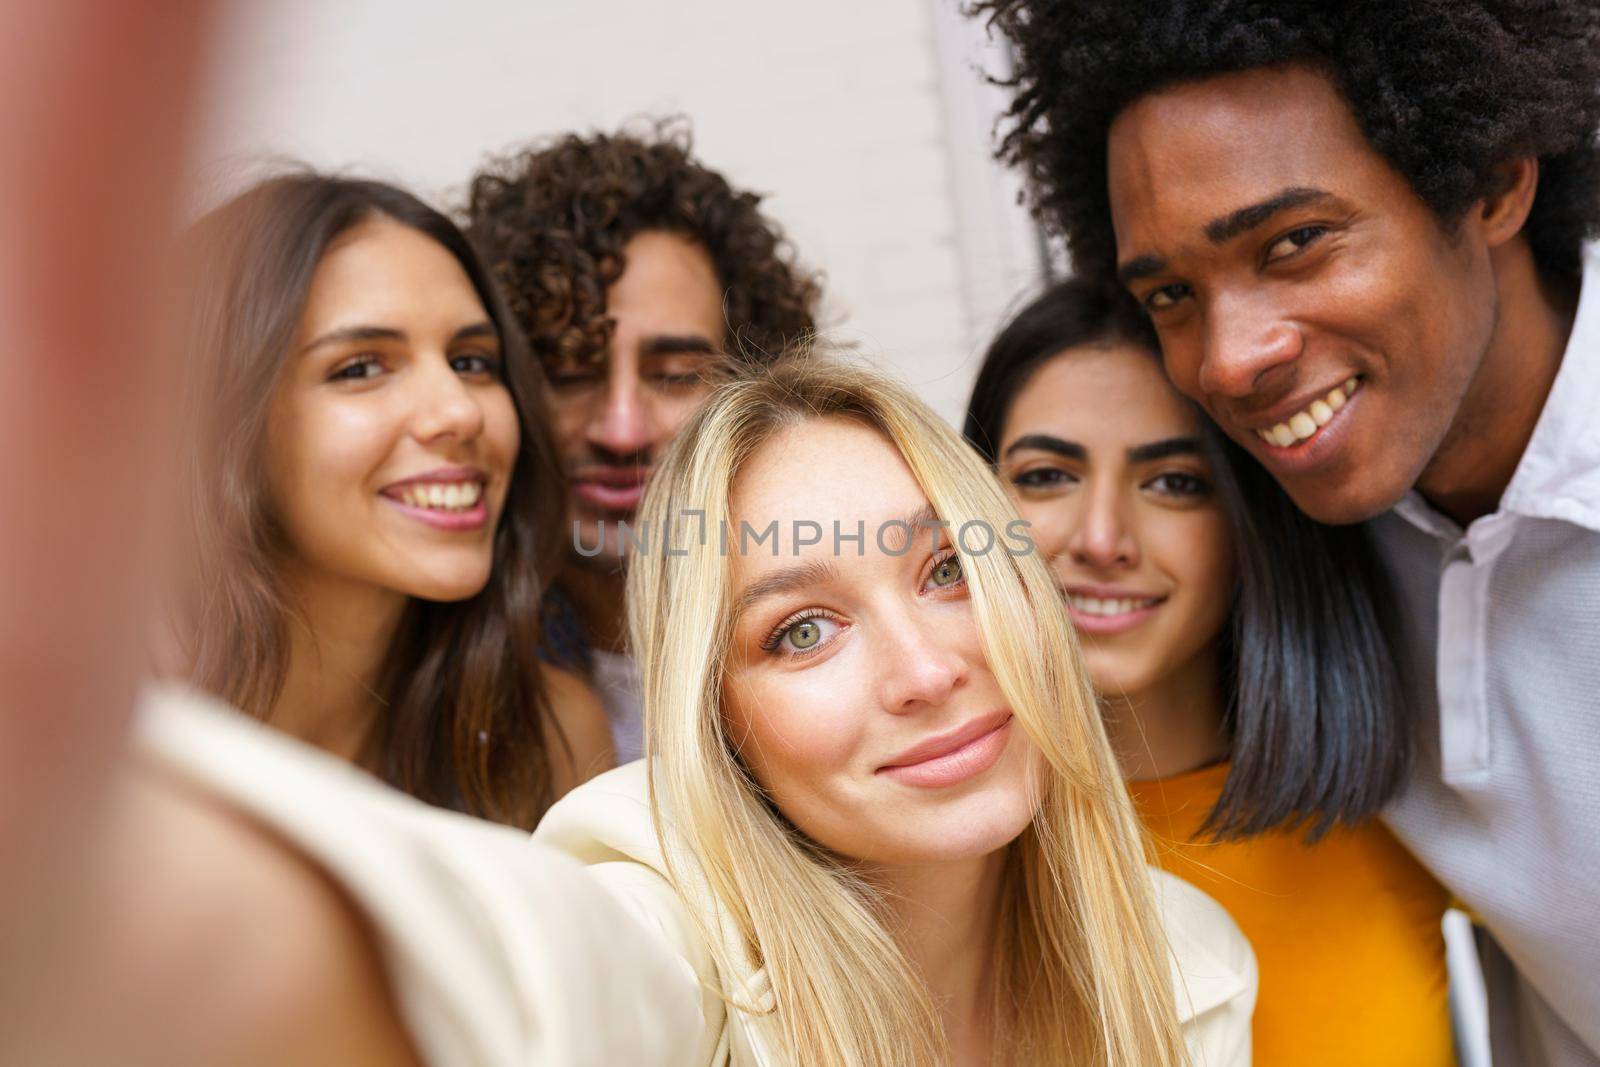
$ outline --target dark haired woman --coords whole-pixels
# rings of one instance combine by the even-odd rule
[[[1167,382],[1142,320],[1118,297],[1079,281],[1057,285],[1021,312],[994,341],[981,368],[966,420],[966,437],[998,468],[1067,600],[1093,681],[1104,699],[1107,728],[1162,865],[1198,885],[1228,908],[1256,949],[1261,973],[1253,1043],[1257,1063],[1430,1065],[1454,1063],[1441,921],[1447,893],[1372,817],[1400,783],[1410,745],[1386,637],[1389,625],[1374,560],[1359,529],[1322,527],[1301,515],[1267,475],[1219,433]],[[1324,402],[1335,408],[1347,399],[1336,389]]]
[[[186,339],[196,436],[193,585],[178,627],[186,673],[195,683],[300,739],[363,765],[390,783],[428,802],[530,829],[554,797],[611,762],[604,714],[583,684],[537,660],[542,583],[559,548],[560,484],[545,431],[544,383],[473,250],[453,223],[402,190],[378,183],[299,174],[264,181],[206,217],[193,234],[199,282]]]

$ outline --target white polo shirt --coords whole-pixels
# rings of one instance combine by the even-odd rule
[[[1485,957],[1496,1064],[1600,1067],[1600,250],[1586,248],[1581,299],[1563,362],[1536,429],[1497,510],[1462,529],[1413,493],[1373,523],[1397,587],[1419,739],[1418,763],[1410,785],[1385,814],[1396,834],[1486,925],[1493,939]]]

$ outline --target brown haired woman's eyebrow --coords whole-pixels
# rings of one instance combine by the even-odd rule
[[[460,328],[452,335],[452,343],[471,338],[486,338],[494,340],[499,340],[499,333],[492,323],[485,321],[467,325]]]
[[[301,352],[308,352],[314,349],[331,344],[372,341],[407,341],[408,335],[403,331],[395,328],[366,325],[339,327],[323,334],[304,346]],[[451,344],[470,338],[483,338],[498,339],[499,333],[492,323],[484,321],[464,326],[455,331],[451,338]]]
[[[302,352],[308,352],[325,345],[358,341],[406,341],[406,333],[393,328],[363,325],[336,328],[321,335],[303,347]]]

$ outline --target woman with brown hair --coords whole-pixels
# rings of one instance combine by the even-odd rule
[[[355,763],[424,801],[528,828],[556,796],[611,762],[604,713],[581,681],[538,662],[540,600],[559,542],[562,491],[545,428],[545,385],[481,263],[454,224],[406,192],[374,182],[295,173],[262,182],[202,219],[192,236],[196,284],[184,339],[195,448],[190,456],[194,555],[178,627],[184,675],[259,719]]]

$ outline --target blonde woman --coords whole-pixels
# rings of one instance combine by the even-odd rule
[[[798,359],[724,387],[683,434],[654,479],[640,517],[652,542],[634,560],[629,576],[630,631],[642,665],[652,776],[638,763],[581,788],[551,812],[536,836],[592,861],[627,861],[607,878],[673,886],[716,969],[706,1047],[745,1050],[732,1062],[809,1064],[1183,1063],[1185,1035],[1198,1063],[1247,1063],[1254,962],[1230,920],[1199,892],[1145,868],[1141,839],[1057,596],[997,483],[960,439],[911,394],[870,372],[822,359]],[[643,833],[647,799],[657,833]]]
[[[649,758],[591,781],[552,808],[533,838],[418,805],[284,738],[167,696],[146,722],[147,746],[165,769],[246,811],[338,884],[374,933],[392,997],[370,997],[369,1014],[389,1003],[423,1063],[654,1063],[716,1067],[892,1067],[1011,1064],[1246,1065],[1254,959],[1230,918],[1198,891],[1150,869],[1059,600],[993,477],[957,436],[908,393],[872,373],[820,359],[798,359],[721,389],[670,450],[641,511],[643,544],[629,576],[632,634],[644,670]],[[381,1034],[396,1024],[381,1016],[364,1023]]]

